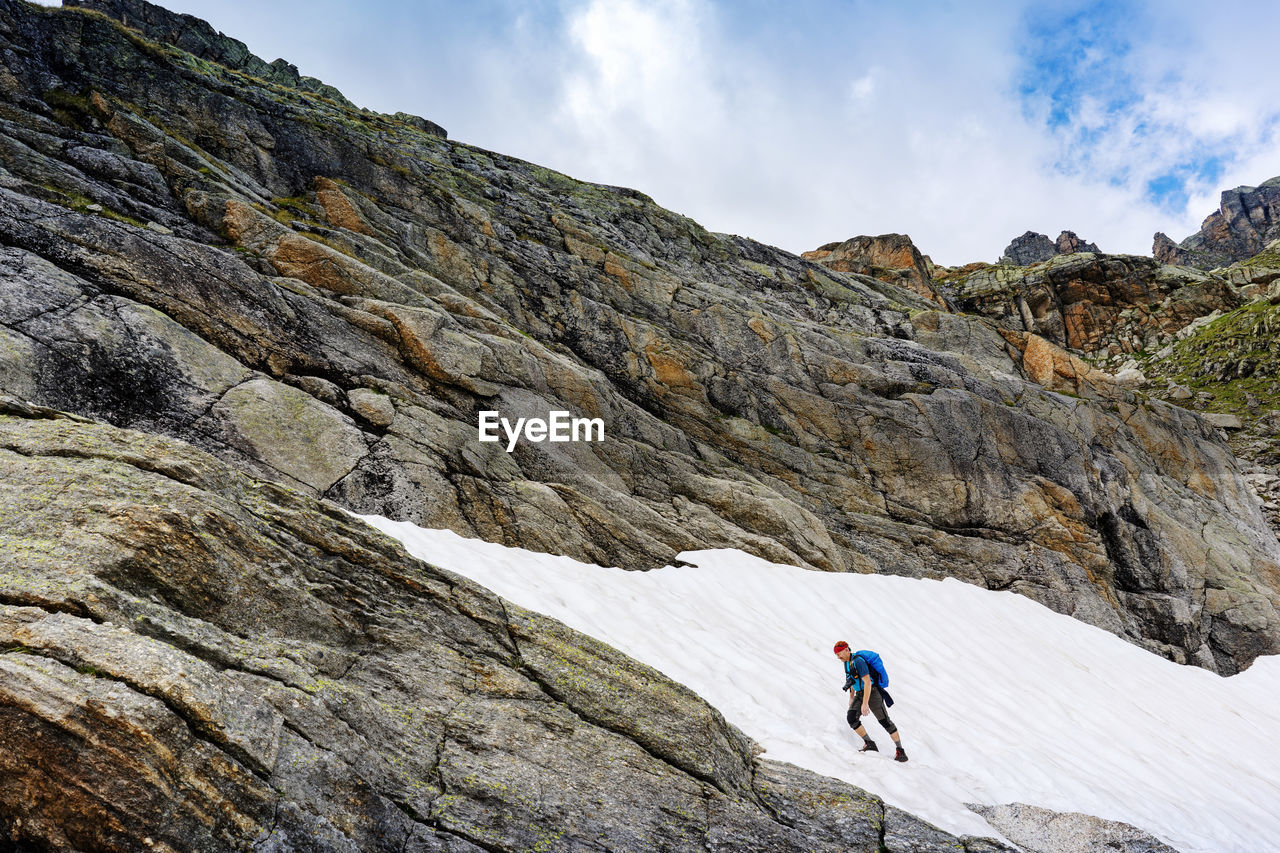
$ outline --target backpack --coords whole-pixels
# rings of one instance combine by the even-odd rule
[[[879,654],[869,650],[859,650],[853,654],[861,658],[867,665],[870,672],[874,686],[885,689],[889,683],[889,677]]]

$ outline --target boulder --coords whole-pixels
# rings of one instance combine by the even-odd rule
[[[1237,430],[1242,429],[1244,425],[1240,417],[1237,415],[1226,413],[1213,413],[1209,412],[1202,415],[1207,422],[1213,426],[1222,429]]]
[[[387,427],[393,422],[395,414],[394,404],[388,395],[371,389],[357,388],[350,391],[347,395],[352,409],[357,415],[375,427]]]
[[[1139,389],[1147,383],[1147,379],[1141,370],[1137,368],[1128,368],[1122,370],[1115,374],[1115,380],[1123,387],[1133,390]]]
[[[1101,850],[1117,853],[1178,853],[1175,849],[1149,834],[1131,825],[1079,813],[1065,813],[1020,803],[996,806],[970,805],[970,809],[983,816],[1008,839],[1031,853],[1094,853]]]

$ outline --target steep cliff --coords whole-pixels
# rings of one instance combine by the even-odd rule
[[[1205,413],[1207,418],[1228,430],[1229,443],[1237,457],[1253,465],[1247,476],[1266,500],[1264,508],[1273,526],[1280,530],[1280,412],[1280,346],[1275,335],[1280,328],[1280,289],[1272,275],[1280,276],[1280,258],[1273,243],[1271,248],[1222,272],[1240,272],[1253,278],[1241,291],[1255,291],[1254,298],[1234,310],[1212,312],[1189,325],[1164,347],[1146,354],[1139,360],[1148,380],[1149,394]]]
[[[826,267],[741,238],[712,234],[634,191],[581,183],[530,164],[449,141],[418,122],[361,111],[305,88],[275,84],[152,41],[102,14],[82,9],[48,10],[3,0],[0,11],[3,170],[0,180],[0,388],[23,399],[188,441],[250,472],[351,507],[517,545],[636,568],[664,564],[685,548],[727,546],[818,569],[944,576],[1022,593],[1174,658],[1230,673],[1279,648],[1280,548],[1217,431],[1195,415],[1133,396],[1032,333],[998,333],[991,323],[943,312],[904,288]],[[599,444],[522,444],[512,452],[475,440],[478,411],[498,410],[512,419],[561,409],[605,420],[608,440]]]

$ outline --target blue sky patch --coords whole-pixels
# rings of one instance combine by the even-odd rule
[[[1022,71],[1018,89],[1028,113],[1044,116],[1050,128],[1069,128],[1077,123],[1086,104],[1097,104],[1104,116],[1112,116],[1142,99],[1125,64],[1132,48],[1127,35],[1135,29],[1134,19],[1141,17],[1139,10],[1130,2],[1094,2],[1066,16],[1040,6],[1029,10],[1024,18],[1025,46],[1021,52]]]
[[[1146,182],[1146,196],[1161,208],[1179,210],[1185,207],[1189,197],[1184,177],[1176,173],[1169,173]]]
[[[1185,209],[1191,194],[1189,183],[1215,186],[1224,172],[1229,160],[1227,155],[1205,153],[1185,162],[1180,163],[1162,174],[1148,180],[1145,189],[1146,198],[1163,210],[1174,212]]]
[[[1223,136],[1196,138],[1174,120],[1159,95],[1178,88],[1180,71],[1152,69],[1144,37],[1155,37],[1156,27],[1147,4],[1138,0],[1081,3],[1067,9],[1035,6],[1027,10],[1022,20],[1016,88],[1026,120],[1043,126],[1059,142],[1054,169],[1066,175],[1087,175],[1117,187],[1131,187],[1157,208],[1170,214],[1184,211],[1192,195],[1216,184],[1233,161],[1238,139]]]

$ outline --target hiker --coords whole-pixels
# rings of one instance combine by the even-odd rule
[[[867,651],[852,652],[847,642],[839,640],[834,647],[834,653],[844,664],[846,679],[843,689],[849,692],[847,719],[849,725],[865,741],[859,752],[878,751],[877,745],[868,735],[859,718],[873,714],[880,724],[890,735],[896,746],[895,761],[906,762],[908,758],[901,744],[900,735],[896,726],[889,717],[886,708],[886,693],[883,688],[887,683],[887,674],[875,653]],[[887,704],[893,705],[890,697]]]

